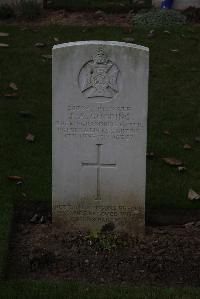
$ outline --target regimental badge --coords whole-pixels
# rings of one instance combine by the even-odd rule
[[[104,52],[101,48],[97,51],[97,54],[93,58],[93,59],[86,63],[82,68],[79,75],[79,86],[83,94],[88,98],[113,98],[114,95],[118,93],[118,80],[119,70],[116,64],[111,61]]]

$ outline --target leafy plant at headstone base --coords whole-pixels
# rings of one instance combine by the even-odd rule
[[[0,19],[7,19],[15,16],[15,14],[14,10],[11,5],[5,4],[1,4],[0,7]]]
[[[37,19],[41,16],[42,12],[42,8],[41,4],[36,1],[38,0],[20,0],[17,4],[16,8],[17,12],[17,17],[20,17],[18,18],[26,20],[28,21],[32,21]]]
[[[154,9],[146,12],[141,12],[135,15],[132,20],[133,20],[133,23],[141,25],[159,26],[168,25],[182,25],[186,23],[186,17],[180,12],[175,10],[171,10],[163,9],[162,10],[158,9]]]
[[[128,237],[121,236],[118,234],[114,232],[102,233],[103,232],[91,231],[85,237],[85,239],[91,246],[96,248],[96,250],[103,251],[110,251],[114,250],[118,247],[124,247],[128,246],[129,239],[128,241],[127,238]]]

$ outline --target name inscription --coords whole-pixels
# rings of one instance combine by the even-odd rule
[[[116,206],[107,206],[101,205],[90,207],[92,206],[85,206],[78,204],[77,205],[71,204],[58,204],[54,206],[54,210],[59,214],[60,213],[67,215],[72,221],[95,222],[103,223],[112,221],[117,222],[126,222],[127,219],[132,219],[132,221],[136,220],[143,212],[140,207],[134,208],[136,207],[130,207],[122,205]]]
[[[58,132],[62,134],[65,138],[72,137],[85,138],[118,139],[122,139],[129,140],[134,138],[135,134],[139,133],[144,127],[143,123],[137,120],[132,107],[124,106],[110,106],[106,107],[100,105],[94,108],[90,106],[77,105],[68,105],[66,111],[66,115],[65,119],[61,120],[56,120],[56,127]]]

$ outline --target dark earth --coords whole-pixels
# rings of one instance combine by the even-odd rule
[[[53,24],[71,25],[88,26],[101,26],[103,25],[110,26],[118,25],[124,27],[125,32],[130,33],[129,31],[132,31],[132,19],[137,11],[132,10],[127,13],[107,13],[101,10],[99,10],[92,12],[87,11],[69,12],[63,9],[61,10],[53,10],[47,9],[49,10],[44,10],[41,17],[35,21],[16,20],[15,18],[10,18],[6,20],[0,20],[0,24],[8,24],[26,26],[41,26]],[[200,8],[190,7],[183,11],[183,13],[187,18],[188,22],[196,24],[200,24]]]
[[[131,238],[126,235],[118,235],[112,231],[110,226],[104,227],[100,234],[92,233],[86,234],[76,233],[78,234],[63,233],[55,229],[52,229],[51,216],[47,209],[28,210],[25,208],[16,211],[13,236],[10,248],[9,264],[7,276],[13,279],[31,279],[76,280],[76,281],[106,283],[110,282],[117,283],[134,283],[134,285],[148,284],[159,285],[179,286],[183,285],[200,286],[200,221],[196,220],[188,223],[176,225],[147,226],[145,236],[141,239]]]

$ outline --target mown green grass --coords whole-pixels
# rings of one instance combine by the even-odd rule
[[[80,27],[52,25],[40,28],[24,28],[9,26],[1,26],[0,31],[9,32],[10,36],[6,38],[1,37],[0,42],[9,42],[10,48],[0,48],[0,142],[1,171],[0,182],[0,201],[1,205],[0,216],[0,272],[5,266],[12,215],[12,205],[22,206],[40,202],[50,207],[51,201],[51,60],[42,59],[41,54],[51,54],[51,49],[54,43],[53,37],[59,38],[59,43],[71,41],[96,39],[121,41],[125,37],[134,37],[137,44],[148,46],[150,50],[149,112],[148,127],[148,151],[155,152],[155,158],[147,161],[147,192],[146,196],[147,218],[153,209],[163,214],[167,211],[175,212],[179,214],[185,211],[193,211],[200,208],[200,202],[192,203],[186,198],[189,187],[200,193],[200,162],[199,164],[200,144],[194,142],[195,137],[200,135],[200,108],[199,101],[200,87],[199,83],[200,73],[200,28],[190,26],[170,28],[170,34],[164,33],[164,27],[156,30],[154,38],[149,38],[148,33],[151,28],[135,27],[132,34],[125,34],[120,27]],[[1,285],[2,297],[12,298],[20,290],[27,296],[31,298],[44,298],[40,293],[53,299],[57,291],[60,296],[64,291],[69,292],[68,298],[74,296],[70,290],[71,286],[28,283],[24,282],[16,285],[14,283]],[[163,162],[162,157],[174,157],[183,161],[188,169],[183,173],[179,173],[177,169],[169,166]],[[160,290],[142,289],[130,290],[130,292],[139,292],[135,298],[159,298]],[[191,296],[175,292],[180,291],[165,289],[162,298],[198,298],[195,290],[191,292]],[[9,82],[15,82],[19,88],[18,97],[10,98],[4,98],[3,93],[13,92],[8,88]],[[128,289],[124,289],[123,293],[110,289],[111,294],[109,298],[132,298]],[[23,176],[23,184],[18,185],[6,177],[10,175]],[[24,118],[17,113],[22,110],[30,110],[34,117]],[[82,294],[82,287],[77,294],[75,298],[93,298],[90,292]],[[34,143],[28,143],[24,138],[29,132],[35,135],[36,139]],[[48,46],[40,49],[33,46],[37,42],[45,42]],[[185,143],[192,144],[192,150],[187,151],[182,148]],[[108,298],[103,287],[100,298]],[[170,131],[171,135],[169,136],[163,134],[164,129]],[[172,52],[171,49],[178,49],[178,52]],[[97,291],[94,297],[100,296]]]
[[[4,278],[5,276],[6,269],[7,265],[7,259],[9,247],[9,240],[11,236],[12,223],[13,215],[13,207],[12,203],[6,203],[1,201],[0,220],[0,279]]]
[[[4,282],[0,284],[0,294],[3,299],[7,298],[24,299],[28,298],[31,299],[37,298],[38,299],[48,298],[51,299],[59,298],[60,299],[64,298],[71,299],[108,299],[112,298],[117,299],[185,299],[198,299],[200,294],[200,288],[169,288],[141,287],[122,286],[110,285],[102,285],[88,284],[70,283],[62,282],[58,283],[54,282],[55,283],[46,282],[14,281],[12,282]]]
[[[18,97],[10,98],[0,97],[1,141],[1,196],[14,200],[15,204],[27,203],[40,201],[51,205],[51,69],[51,60],[44,60],[41,54],[51,54],[51,49],[54,43],[53,37],[58,37],[60,43],[69,41],[97,39],[108,40],[121,40],[125,37],[130,36],[134,37],[136,43],[150,47],[149,115],[148,124],[148,151],[152,151],[156,154],[154,160],[148,160],[147,169],[147,214],[149,209],[194,209],[200,207],[200,203],[192,203],[186,198],[189,187],[200,193],[199,177],[200,173],[199,155],[200,151],[200,144],[194,142],[195,137],[200,135],[200,110],[199,99],[200,87],[199,83],[200,71],[200,63],[199,59],[200,47],[199,28],[190,27],[176,28],[170,28],[170,34],[163,33],[164,29],[157,30],[153,39],[148,37],[149,29],[136,27],[132,34],[124,34],[120,27],[69,27],[56,25],[35,29],[22,30],[16,27],[2,27],[1,31],[10,32],[10,38],[0,38],[11,45],[9,49],[0,49],[1,61],[1,87],[2,93],[9,92],[8,82],[15,82],[19,88]],[[188,169],[183,173],[179,173],[177,169],[169,166],[164,163],[161,157],[174,157],[183,161]],[[24,177],[24,183],[19,185],[6,179],[8,175],[18,175]],[[34,116],[26,119],[18,115],[19,110],[30,110]],[[37,137],[34,143],[28,143],[24,138],[29,131]],[[37,42],[45,42],[48,46],[40,49],[33,46]],[[182,148],[185,143],[191,144],[193,148],[187,151]],[[162,133],[166,130],[170,131],[171,135],[167,136]],[[178,49],[180,52],[172,52],[171,49]],[[22,193],[26,194],[25,198]]]

